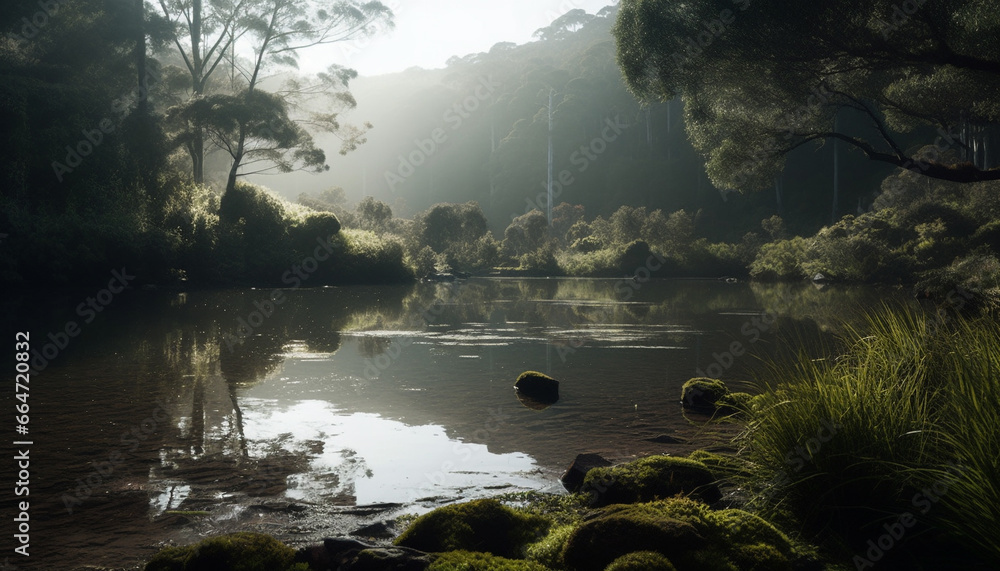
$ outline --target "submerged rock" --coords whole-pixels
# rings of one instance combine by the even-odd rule
[[[594,468],[599,468],[611,466],[611,462],[599,455],[595,454],[579,454],[560,478],[561,483],[570,492],[578,492],[583,484],[587,473]]]
[[[527,396],[519,391],[515,390],[515,395],[519,402],[526,408],[537,411],[545,410],[552,406],[556,401],[543,401]]]
[[[534,371],[526,371],[519,376],[514,385],[518,394],[538,402],[552,404],[559,400],[559,382],[551,377],[542,373]]]

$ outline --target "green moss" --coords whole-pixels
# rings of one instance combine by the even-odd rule
[[[722,497],[715,483],[716,479],[706,465],[690,459],[662,455],[643,458],[622,465],[589,470],[580,491],[591,495],[596,506],[617,503],[632,503],[672,497],[679,494],[695,496],[708,502],[716,501]]]
[[[631,553],[620,557],[614,560],[604,571],[676,571],[676,569],[670,561],[661,554],[651,551],[640,551]]]
[[[570,536],[563,551],[563,560],[567,568],[573,571],[601,571],[620,556],[637,551],[655,550],[671,559],[683,555],[688,549],[704,547],[707,542],[694,526],[682,521],[644,510],[634,509],[625,509],[602,515],[581,525]],[[624,508],[634,508],[637,506],[620,506]]]
[[[735,509],[714,511],[703,503],[688,499],[672,499],[664,501],[604,507],[571,533],[563,553],[564,566],[572,571],[587,571],[603,569],[618,557],[637,551],[654,551],[667,558],[680,569],[687,571],[785,571],[790,569],[790,560],[795,557],[793,547],[788,538],[768,522],[750,513]]]
[[[720,411],[727,415],[740,414],[749,414],[752,410],[752,401],[754,396],[748,393],[742,392],[735,392],[724,395],[717,403]]]
[[[193,549],[192,547],[167,547],[158,552],[148,564],[144,567],[144,571],[184,571],[186,563],[190,556]]]
[[[453,551],[439,554],[427,569],[427,571],[548,571],[543,565],[530,561],[509,559],[485,553],[465,551]]]
[[[724,535],[724,542],[735,545],[751,545],[766,544],[779,549],[781,553],[786,554],[790,553],[792,546],[790,541],[785,535],[764,519],[745,511],[736,509],[729,509],[710,513],[710,517],[717,524]]]
[[[236,533],[206,539],[192,546],[166,548],[159,553],[144,567],[146,571],[292,571],[295,551],[271,536],[253,533]]]
[[[542,516],[551,521],[553,526],[579,523],[592,507],[588,496],[581,494],[555,494],[532,491],[504,493],[493,498],[522,512]],[[404,527],[412,522],[408,521],[399,527]]]
[[[505,557],[522,557],[526,544],[534,540],[548,528],[549,520],[536,515],[521,513],[507,507],[492,499],[485,499],[439,508],[418,518],[396,540],[395,544],[428,552],[439,552],[465,550],[486,552]]]
[[[742,571],[792,571],[792,566],[788,558],[772,545],[762,544],[744,545],[735,548],[732,557],[734,561]]]
[[[551,528],[546,536],[539,541],[527,546],[527,558],[552,569],[564,569],[562,553],[576,525],[568,524]]]
[[[721,380],[706,378],[693,378],[684,383],[682,390],[682,402],[684,407],[697,411],[714,412],[720,400],[730,393],[729,388]]]

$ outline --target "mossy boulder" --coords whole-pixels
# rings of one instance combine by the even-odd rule
[[[558,569],[562,568],[562,554],[566,544],[576,527],[576,524],[566,524],[552,527],[542,539],[528,546],[527,551],[527,558],[549,568]]]
[[[682,390],[682,403],[684,408],[699,412],[713,413],[717,409],[719,402],[731,392],[723,381],[717,379],[703,378],[693,378],[684,383]]]
[[[546,567],[532,561],[509,559],[485,553],[465,551],[452,551],[438,555],[426,571],[549,571]]]
[[[563,562],[570,571],[602,571],[620,556],[639,551],[655,551],[670,559],[682,556],[689,551],[707,547],[707,541],[695,525],[670,516],[665,510],[643,504],[606,507],[594,518],[582,524],[570,535],[563,552]]]
[[[523,557],[525,546],[542,535],[549,526],[549,521],[540,516],[518,512],[491,498],[439,508],[418,518],[396,539],[395,544],[427,552],[441,552],[462,550],[484,552],[504,557],[516,558]]]
[[[604,571],[676,571],[676,569],[670,561],[666,557],[659,553],[652,551],[641,551],[624,555],[614,560]]]
[[[526,371],[520,375],[515,382],[514,386],[519,396],[523,396],[543,404],[552,404],[559,400],[559,382],[551,377],[542,373],[534,371]]]
[[[590,494],[594,504],[600,506],[611,504],[643,502],[672,497],[680,494],[698,498],[710,503],[717,501],[722,497],[716,483],[716,478],[706,465],[694,460],[671,456],[659,455],[639,459],[622,465],[600,468],[594,468],[587,472],[580,492]]]
[[[185,547],[170,547],[159,552],[145,567],[145,571],[289,571],[308,570],[307,566],[294,564],[295,550],[268,535],[242,532],[205,539],[197,544]]]
[[[603,569],[620,557],[638,551],[653,551],[663,556],[679,569],[689,571],[789,571],[795,557],[793,547],[788,538],[768,522],[750,513],[735,509],[714,511],[702,502],[677,498],[668,500],[638,504],[608,506],[597,511],[594,517],[581,525],[571,534],[563,553],[563,562],[570,571],[595,571]]]

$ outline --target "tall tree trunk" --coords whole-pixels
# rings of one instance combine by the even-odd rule
[[[226,193],[228,193],[234,189],[238,174],[245,152],[245,141],[246,137],[244,128],[241,127],[236,151],[233,157],[233,162],[231,166],[227,180],[226,189]]]
[[[139,99],[137,107],[137,111],[141,121],[145,122],[150,117],[149,109],[147,88],[146,81],[147,70],[146,57],[146,37],[144,17],[144,5],[143,0],[134,0],[133,4],[136,15],[137,27],[134,53],[136,64],[137,84],[138,92],[142,95]]]
[[[835,140],[833,145],[834,163],[833,197],[831,213],[831,225],[836,223],[837,219],[837,214],[839,203],[840,184],[839,151],[839,140]],[[834,132],[838,132],[839,124],[839,116],[835,116]]]
[[[202,10],[203,0],[192,0],[192,17],[190,33],[192,42],[191,50],[192,58],[192,90],[195,97],[203,95],[205,87],[204,68],[201,51],[202,35]],[[200,125],[195,125],[191,147],[192,161],[192,173],[195,184],[204,184],[204,133]]]

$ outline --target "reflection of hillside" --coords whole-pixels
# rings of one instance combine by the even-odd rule
[[[916,309],[918,303],[913,298],[893,289],[881,289],[843,286],[834,284],[820,285],[809,283],[785,283],[771,284],[751,283],[750,287],[760,307],[776,316],[801,321],[813,321],[824,331],[841,334],[845,325],[860,326],[873,309],[885,303],[911,305]]]

